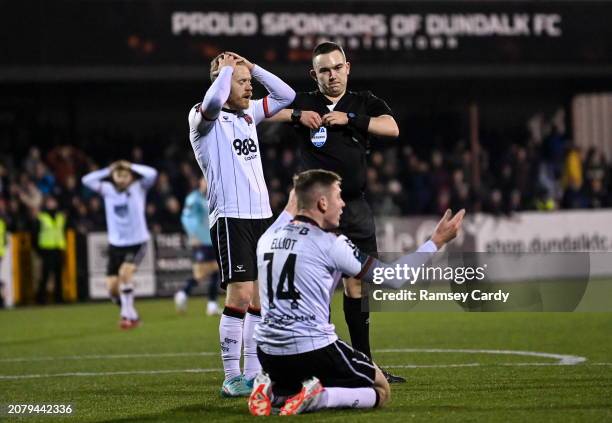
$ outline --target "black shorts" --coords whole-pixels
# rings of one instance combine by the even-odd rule
[[[214,250],[212,246],[204,245],[197,245],[192,247],[192,261],[195,263],[203,263],[216,260],[215,254]]]
[[[378,247],[377,249],[376,231],[373,213],[365,198],[361,198],[350,200],[345,200],[345,206],[342,214],[338,231],[342,234],[346,236],[363,252],[377,258]]]
[[[261,219],[244,219],[220,217],[211,229],[211,234],[215,256],[220,269],[221,279],[220,287],[227,289],[227,283],[252,281],[257,280],[257,263],[256,250],[258,240],[273,222],[273,218]]]
[[[132,263],[138,266],[143,259],[147,248],[147,243],[145,243],[128,246],[121,246],[121,247],[110,245],[109,244],[108,251],[107,276],[117,276],[120,268],[123,263]]]
[[[369,357],[354,349],[343,341],[339,340],[326,347],[305,353],[290,355],[270,355],[257,348],[258,356],[263,370],[269,375],[274,384],[274,392],[278,395],[292,395],[299,391],[304,380],[314,376],[318,378],[324,387],[344,387],[348,388],[373,387],[376,373],[375,366]]]

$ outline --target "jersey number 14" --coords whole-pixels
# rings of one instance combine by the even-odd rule
[[[294,283],[296,259],[296,254],[290,253],[287,258],[282,268],[276,288],[276,299],[281,300],[291,300],[291,309],[298,309],[298,301],[301,297],[299,292],[295,288]],[[274,294],[272,274],[274,253],[264,253],[264,260],[268,262],[267,267],[267,291],[269,303],[269,308],[272,309],[276,307],[274,304]],[[287,283],[287,288],[285,291],[285,280]]]

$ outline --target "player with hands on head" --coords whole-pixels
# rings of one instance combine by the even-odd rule
[[[192,107],[189,114],[190,140],[196,159],[209,185],[207,193],[210,232],[215,256],[221,274],[221,287],[227,290],[225,304],[220,321],[219,329],[221,353],[225,375],[220,394],[225,397],[248,396],[254,379],[260,369],[253,333],[255,326],[261,319],[257,283],[256,243],[259,238],[272,222],[272,212],[263,172],[256,125],[290,104],[296,93],[279,78],[234,52],[225,52],[212,59],[210,73],[211,84],[201,102]],[[269,93],[263,99],[252,100],[252,77],[261,83]],[[244,371],[240,367],[241,352],[244,356]]]
[[[131,329],[136,327],[141,323],[134,305],[134,290],[133,277],[146,252],[147,243],[150,238],[145,215],[147,191],[153,186],[157,177],[157,172],[154,168],[139,164],[133,164],[125,160],[120,160],[113,163],[108,167],[90,173],[82,177],[83,185],[100,194],[104,200],[109,246],[108,251],[107,284],[111,298],[115,303],[120,304],[120,328],[125,329]],[[110,178],[110,182],[105,179]]]

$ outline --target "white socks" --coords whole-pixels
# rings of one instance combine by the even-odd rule
[[[247,380],[253,379],[261,370],[261,366],[257,356],[257,344],[254,338],[255,327],[261,320],[261,315],[260,310],[249,307],[244,322],[243,336],[244,348],[244,375]]]
[[[138,315],[134,307],[134,286],[130,283],[126,284],[121,284],[120,288],[121,308],[121,317],[126,318],[132,320],[138,320]]]
[[[376,393],[374,388],[346,388],[333,387],[329,388],[325,388],[319,400],[316,405],[313,405],[312,411],[327,408],[373,408],[376,403]]]
[[[220,321],[219,330],[220,337],[221,353],[226,381],[241,374],[240,363],[240,359],[242,347],[243,331],[243,324],[245,313],[236,309],[230,308],[226,306],[223,311]]]

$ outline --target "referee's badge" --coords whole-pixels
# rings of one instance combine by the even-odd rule
[[[322,147],[326,142],[327,138],[327,128],[323,126],[316,130],[311,129],[310,133],[311,137],[311,141],[314,146],[318,148]]]

